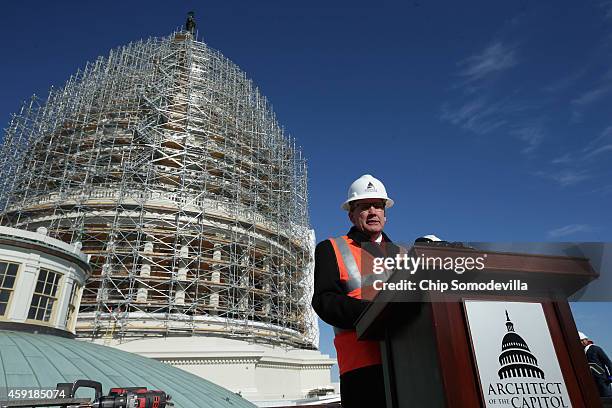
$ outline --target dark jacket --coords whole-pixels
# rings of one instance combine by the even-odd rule
[[[593,344],[588,349],[586,352],[586,357],[592,372],[593,376],[598,378],[607,380],[610,375],[612,375],[612,363],[602,348]]]
[[[313,308],[322,320],[331,325],[343,329],[355,329],[355,323],[370,302],[349,297],[340,280],[340,274],[333,246],[329,240],[321,241],[316,247],[315,252],[314,291],[312,302]],[[353,226],[346,236],[359,243],[369,242],[369,236]],[[383,242],[391,242],[387,235],[383,233]],[[380,253],[373,256],[385,256]]]

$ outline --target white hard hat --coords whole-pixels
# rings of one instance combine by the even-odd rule
[[[589,338],[583,333],[579,331],[578,333],[580,341],[581,340],[585,340]]]
[[[442,241],[440,238],[433,234],[429,234],[431,235],[426,235],[422,237],[421,238],[426,241],[433,242],[440,242]]]
[[[357,200],[373,198],[378,198],[386,200],[386,208],[393,207],[394,201],[387,196],[386,190],[381,181],[368,174],[365,174],[352,183],[348,191],[348,198],[342,205],[342,209],[346,210],[350,209],[349,203]]]

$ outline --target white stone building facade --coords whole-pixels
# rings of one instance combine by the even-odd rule
[[[78,245],[71,245],[47,236],[44,229],[34,232],[0,226],[0,325],[21,324],[40,326],[41,331],[47,329],[64,331],[74,334],[77,312],[83,287],[90,272],[87,255],[83,254]]]
[[[293,349],[263,344],[256,344],[234,339],[215,337],[193,337],[174,337],[142,339],[112,345],[119,349],[155,359],[180,368],[228,389],[261,406],[271,406],[277,402],[292,406],[292,401],[304,399],[318,394],[331,394],[335,391],[330,378],[330,371],[336,360],[315,350]]]

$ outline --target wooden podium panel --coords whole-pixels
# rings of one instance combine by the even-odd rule
[[[567,301],[560,299],[560,293],[571,294],[597,277],[586,259],[565,257],[499,253],[488,252],[486,270],[481,274],[487,279],[510,279],[518,276],[539,279],[542,287],[530,292],[530,296],[519,296],[515,294],[451,294],[443,298],[427,297],[428,302],[402,302],[401,293],[380,292],[356,324],[359,338],[380,339],[387,394],[387,407],[468,408],[487,406],[484,399],[464,302],[470,300],[537,303],[541,304],[558,363],[572,407],[577,408],[603,407],[587,365],[585,356],[578,339],[576,327]],[[423,253],[447,256],[465,256],[466,249],[448,248],[414,247],[417,254]],[[554,301],[549,297],[532,295],[546,293],[546,283],[555,282]],[[401,271],[397,271],[388,279],[398,281],[406,277]]]

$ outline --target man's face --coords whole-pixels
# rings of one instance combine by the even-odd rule
[[[585,347],[588,345],[588,339],[582,339],[581,342],[582,346]]]
[[[350,204],[349,218],[356,227],[368,235],[377,235],[382,232],[386,221],[385,214],[385,200],[379,199],[365,199],[361,200],[358,200]]]

